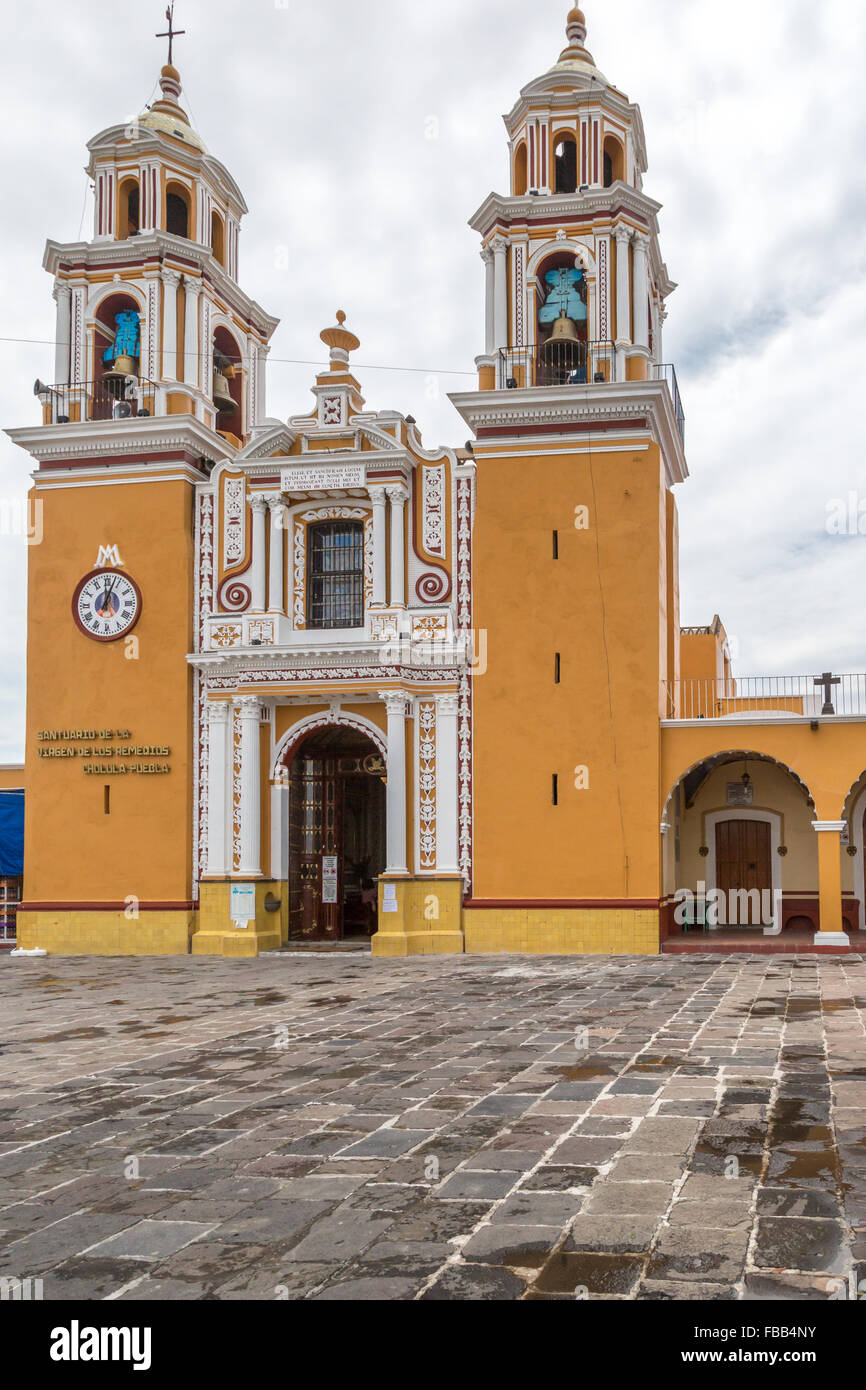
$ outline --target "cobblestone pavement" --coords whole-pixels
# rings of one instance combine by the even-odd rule
[[[863,958],[736,957],[547,959],[460,957],[390,962],[335,955],[276,955],[251,962],[197,960],[0,960],[0,1277],[42,1278],[46,1299],[560,1299],[567,1298],[804,1300],[846,1296],[850,1280],[866,1278],[866,968]]]

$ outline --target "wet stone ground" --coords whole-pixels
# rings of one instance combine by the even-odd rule
[[[197,960],[0,960],[0,1278],[42,1279],[45,1299],[404,1300],[624,1299],[807,1300],[850,1297],[866,1274],[866,965],[863,958],[691,957],[520,960],[495,956],[380,962],[356,955],[275,955],[251,962]]]

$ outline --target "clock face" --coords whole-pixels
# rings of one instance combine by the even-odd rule
[[[94,570],[80,582],[73,597],[72,610],[75,621],[84,634],[94,640],[102,642],[114,642],[127,635],[135,626],[141,616],[142,596],[137,584],[126,574],[110,569]]]

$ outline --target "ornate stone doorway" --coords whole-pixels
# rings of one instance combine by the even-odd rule
[[[292,941],[336,941],[348,938],[370,938],[377,930],[377,880],[386,868],[386,765],[381,753],[367,737],[351,728],[336,726],[315,731],[297,748],[289,772],[289,936]]]

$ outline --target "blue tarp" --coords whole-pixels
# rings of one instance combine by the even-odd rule
[[[20,877],[23,873],[24,828],[24,790],[0,791],[0,877]]]

